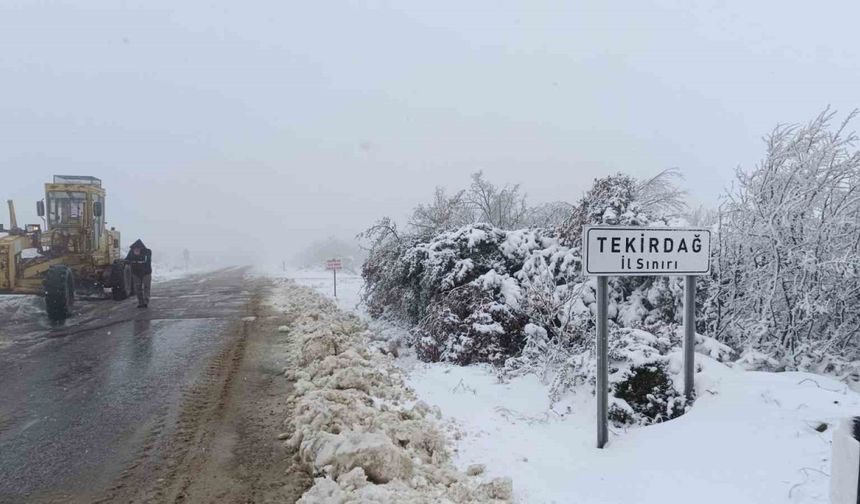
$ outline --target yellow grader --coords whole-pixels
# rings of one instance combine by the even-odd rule
[[[113,300],[124,300],[132,294],[131,267],[121,258],[119,230],[107,229],[105,221],[105,192],[98,178],[87,176],[57,176],[45,186],[45,199],[37,202],[37,213],[45,223],[45,229],[39,224],[28,224],[23,229],[18,227],[13,201],[9,200],[10,228],[6,231],[0,223],[0,294],[44,295],[47,314],[53,320],[63,320],[70,316],[76,294],[105,296],[105,289],[110,289]]]

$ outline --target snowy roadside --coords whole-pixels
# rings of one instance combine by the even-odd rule
[[[704,355],[696,355],[701,370],[696,377],[698,399],[691,411],[678,419],[648,427],[613,429],[607,449],[595,449],[596,411],[593,397],[584,390],[550,406],[547,386],[532,374],[501,383],[491,366],[459,366],[418,362],[411,353],[401,351],[396,363],[407,372],[406,382],[422,401],[439,408],[458,434],[453,461],[461,471],[475,463],[486,464],[487,477],[512,476],[515,482],[514,500],[525,504],[564,503],[681,503],[693,498],[700,503],[828,503],[832,430],[841,418],[860,414],[860,396],[843,383],[826,377],[804,373],[773,373],[745,371],[738,366],[731,368]],[[357,276],[339,287],[339,305],[363,315],[357,304],[362,280]],[[310,274],[299,281],[331,297],[324,281]],[[370,323],[375,332],[399,330],[374,321]],[[681,371],[680,355],[671,356],[673,374]]]
[[[363,315],[360,305],[360,292],[363,285],[363,280],[359,275],[342,271],[337,274],[337,298],[334,298],[334,284],[332,272],[323,270],[289,269],[284,272],[280,272],[276,277],[288,278],[303,286],[310,287],[322,295],[334,301],[341,309],[355,313],[359,315]]]
[[[357,317],[342,310],[312,290],[289,280],[277,281],[269,304],[278,312],[284,314],[291,323],[278,329],[290,333],[288,374],[295,382],[295,393],[290,399],[289,445],[298,451],[299,459],[317,479],[299,502],[306,504],[334,504],[351,502],[373,502],[383,504],[447,502],[460,504],[510,502],[511,484],[509,479],[498,478],[486,481],[479,476],[483,471],[475,466],[468,475],[456,470],[450,462],[449,441],[439,425],[440,411],[418,400],[404,384],[402,376],[389,357],[368,349],[368,326]]]

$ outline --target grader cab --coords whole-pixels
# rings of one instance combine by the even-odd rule
[[[37,212],[45,224],[28,224],[23,229],[18,227],[13,201],[9,201],[10,229],[5,231],[0,224],[0,294],[24,294],[44,296],[48,316],[54,320],[63,320],[70,316],[76,295],[104,295],[106,289],[110,289],[114,300],[123,300],[133,293],[130,266],[121,258],[119,230],[107,229],[105,218],[105,191],[99,179],[88,176],[66,176],[56,175],[51,183],[45,184],[45,199],[37,202]]]

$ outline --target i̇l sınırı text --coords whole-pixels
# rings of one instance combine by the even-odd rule
[[[626,254],[663,253],[701,253],[702,243],[701,239],[697,233],[688,245],[686,238],[675,239],[668,237],[663,239],[652,237],[646,239],[644,233],[640,233],[640,237],[597,237],[601,254],[605,253],[608,241],[609,252]],[[621,270],[651,270],[678,269],[678,260],[651,260],[644,258],[633,258],[621,255]]]

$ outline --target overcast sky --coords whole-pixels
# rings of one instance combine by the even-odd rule
[[[34,206],[51,174],[76,174],[100,176],[108,189],[108,221],[123,231],[125,244],[140,236],[156,250],[214,254],[231,261],[271,259],[290,254],[310,240],[331,235],[352,236],[383,214],[402,218],[416,202],[430,198],[434,186],[464,187],[469,173],[482,168],[492,181],[521,183],[533,201],[576,200],[596,177],[620,171],[642,176],[679,166],[694,199],[713,205],[738,165],[752,167],[763,154],[762,137],[778,123],[808,121],[828,104],[844,113],[860,105],[860,2],[700,2],[648,1],[627,2],[469,1],[386,2],[198,1],[1,1],[0,12],[0,197],[17,200],[20,221],[36,221]]]

